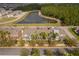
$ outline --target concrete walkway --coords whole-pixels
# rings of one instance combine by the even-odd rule
[[[73,40],[77,40],[77,39],[69,30],[69,28],[76,27],[74,26],[59,26],[59,28],[61,28],[68,37]]]

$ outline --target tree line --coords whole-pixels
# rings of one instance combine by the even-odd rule
[[[79,4],[46,4],[42,6],[41,9],[42,14],[48,16],[60,19],[61,20],[61,24],[64,25],[79,25]]]
[[[39,4],[31,3],[33,4],[23,5],[25,6],[20,6],[14,9],[14,10],[18,10],[27,11],[35,10],[39,10],[41,7],[41,5]]]
[[[29,11],[34,10],[39,10],[43,13],[41,14],[52,17],[57,18],[61,20],[61,24],[64,25],[79,25],[79,4],[67,4],[69,3],[63,4],[64,3],[60,4],[54,3],[56,4],[30,4],[22,6],[17,7],[15,10]]]
[[[54,51],[53,49],[47,48],[48,49],[44,49],[42,50],[43,54],[43,55],[48,56],[79,56],[79,48],[73,48],[69,49],[67,48],[63,49],[65,48],[58,49],[58,48]],[[24,48],[20,50],[20,55],[23,56],[30,56],[28,55],[35,56],[41,56],[41,49],[36,48],[32,48],[30,52],[30,49],[29,49]]]

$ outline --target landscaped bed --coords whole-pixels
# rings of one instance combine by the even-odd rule
[[[79,41],[79,33],[78,35],[75,31],[75,28],[69,28],[69,30]]]

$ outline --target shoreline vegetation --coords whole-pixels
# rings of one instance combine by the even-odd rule
[[[35,10],[38,11],[38,15],[43,18],[50,20],[52,20],[53,22],[53,20],[58,22],[54,23],[49,23],[41,24],[43,23],[37,24],[36,23],[30,24],[23,24],[29,26],[33,25],[38,26],[44,26],[42,25],[47,26],[60,26],[60,21],[54,18],[53,18],[46,16],[42,15],[41,11],[39,10]],[[27,13],[26,17],[33,11],[27,11],[29,12],[25,12]],[[18,20],[17,22],[19,22]],[[16,25],[18,25],[17,23]],[[23,20],[23,19],[22,18],[22,20]]]
[[[59,4],[55,3],[51,4],[53,3],[49,4],[30,4],[26,6],[21,6],[15,9],[16,10],[29,11],[36,10],[40,10],[43,15],[54,18],[60,19],[62,27],[63,26],[70,26],[68,25],[73,26],[78,26],[79,24],[79,19],[78,21],[79,17],[78,16],[79,10],[78,6],[79,8],[79,4],[72,4],[74,3],[70,4],[66,3],[67,4],[60,3],[62,4],[58,3]]]
[[[54,26],[60,26],[60,21],[57,19],[46,16],[42,15],[41,11],[39,10],[35,10],[38,11],[38,15],[43,18],[50,20],[52,20],[53,22],[53,20],[58,22],[54,23],[49,23],[41,24],[43,23],[37,24],[36,23],[30,24],[25,24],[29,26],[30,25],[34,25],[38,26],[41,25],[39,26],[44,25],[48,26],[46,25],[51,26],[51,25]],[[28,16],[32,11],[27,11],[26,13],[28,14],[21,18],[24,18]],[[13,23],[16,23],[20,21],[24,19],[22,19],[20,20]]]
[[[46,16],[42,14],[40,10],[39,10],[38,14],[40,15],[38,16],[45,18],[49,20],[56,21],[57,21],[57,22],[60,26],[61,21],[58,19]]]
[[[44,17],[48,19],[49,18],[49,19],[57,20],[58,21],[58,24],[56,24],[55,26],[76,26],[79,25],[79,20],[78,19],[79,19],[79,17],[78,17],[78,11],[79,11],[79,8],[78,7],[79,4],[29,4],[24,6],[19,6],[19,7],[17,7],[15,10],[22,10],[23,12],[29,12],[29,11],[33,11],[33,10],[40,10],[40,12],[39,13],[40,15],[39,16]],[[17,21],[11,24],[13,24],[19,21]],[[36,25],[36,24],[32,24],[32,25]],[[47,23],[49,25],[50,23]],[[55,24],[55,23],[52,23],[52,24]],[[31,25],[30,23],[29,25]],[[40,13],[41,12],[41,14]],[[42,14],[42,16],[41,15]],[[21,20],[21,19],[20,20]],[[59,23],[60,23],[60,24]],[[40,25],[40,24],[39,25]],[[43,24],[42,24],[43,25]],[[61,25],[60,24],[61,24]]]
[[[60,26],[60,21],[57,19],[46,16],[42,15],[41,11],[37,10],[38,11],[38,15],[43,18],[50,20],[54,21],[53,20],[58,22],[56,23],[51,23],[39,24],[34,24],[36,23],[32,24],[24,24],[23,25],[32,26],[30,25],[40,26],[44,26],[42,25],[47,26]],[[1,25],[5,24],[4,25],[8,24],[12,25],[13,24],[18,25],[22,25],[22,24],[15,24],[18,22],[22,20],[29,15],[29,13],[33,12],[32,11],[28,11],[26,12],[22,12],[24,13],[17,18],[17,19],[6,22],[0,23],[0,25]]]

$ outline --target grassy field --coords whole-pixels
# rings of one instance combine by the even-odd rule
[[[10,21],[15,19],[17,19],[13,17],[7,18],[9,17],[3,17],[5,18],[0,18],[0,22],[5,22]]]
[[[48,23],[44,24],[15,24],[11,23],[13,24],[3,24],[9,26],[9,25],[14,26],[60,26],[60,24],[56,23],[51,23],[53,24]]]
[[[69,28],[69,30],[79,41],[79,35],[75,32],[73,28]]]

